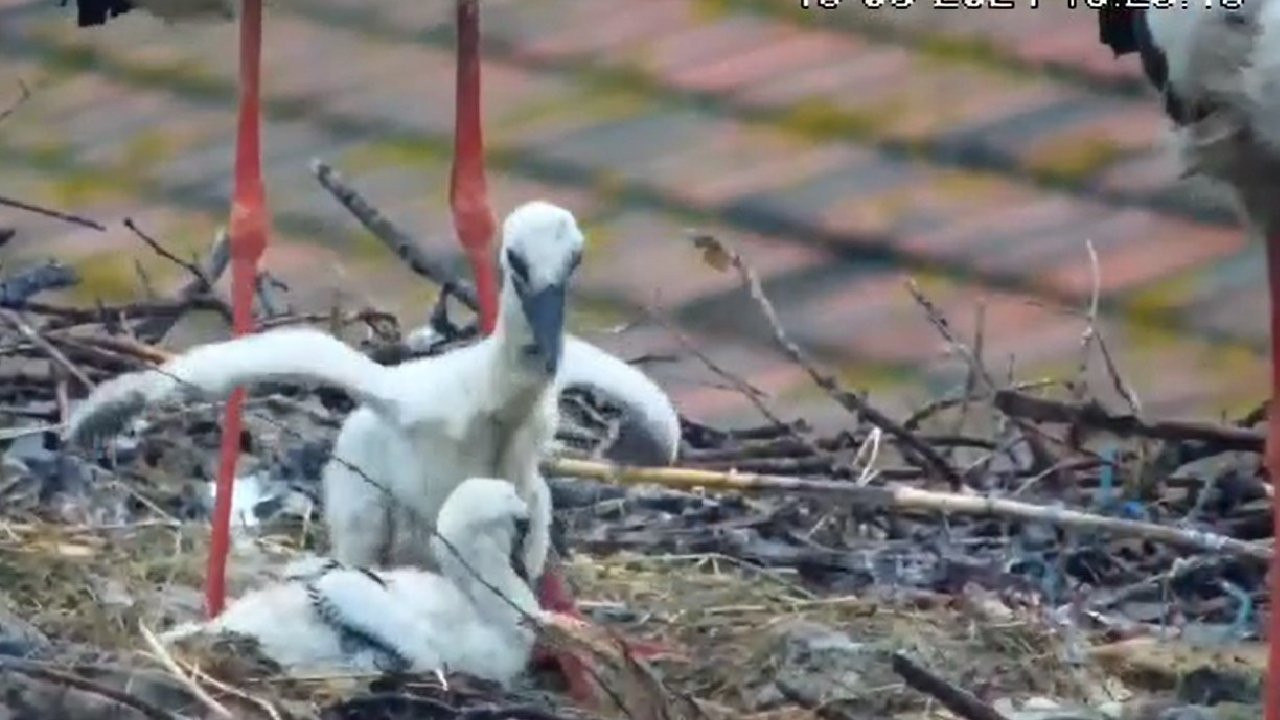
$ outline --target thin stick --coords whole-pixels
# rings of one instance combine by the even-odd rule
[[[905,486],[861,487],[847,482],[825,481],[733,471],[724,472],[678,467],[640,467],[573,459],[556,459],[543,462],[543,472],[552,475],[594,480],[621,485],[655,485],[684,490],[702,488],[743,492],[791,493],[838,497],[861,508],[876,509],[915,509],[971,515],[1008,517],[1047,523],[1065,527],[1113,532],[1119,535],[1152,539],[1190,550],[1231,553],[1265,560],[1272,556],[1268,545],[1244,541],[1215,533],[1135,521],[1054,507],[1047,507],[1009,500],[947,492],[923,490]]]
[[[134,260],[134,269],[142,289],[143,295],[149,300],[154,300],[157,296],[153,282],[143,266],[140,259],[135,257]]]
[[[1165,420],[1146,420],[1131,414],[1122,415],[1110,413],[1097,402],[1076,403],[1037,397],[1010,390],[1000,390],[994,396],[994,406],[1006,414],[1039,422],[1075,424],[1108,432],[1123,437],[1134,436],[1174,441],[1200,441],[1214,444],[1224,449],[1255,452],[1263,452],[1264,436],[1260,433],[1243,428],[1200,422]]]
[[[165,248],[155,239],[140,229],[131,218],[127,217],[123,220],[123,225],[133,233],[158,255],[180,266],[193,276],[206,288],[210,287],[209,280],[198,266],[191,262],[181,259]]]
[[[892,662],[892,666],[895,672],[900,675],[909,686],[938,700],[950,711],[967,720],[1009,720],[1006,716],[1000,713],[988,704],[983,702],[970,692],[951,683],[908,658],[902,652],[894,652]]]
[[[18,98],[2,111],[0,111],[0,122],[2,122],[12,115],[15,111],[31,97],[31,92],[29,88],[20,77],[17,82],[20,90],[20,94]]]
[[[43,315],[50,315],[57,318],[60,326],[80,324],[106,323],[115,318],[122,318],[160,314],[178,314],[191,309],[205,309],[217,311],[230,320],[231,316],[230,310],[225,302],[218,298],[209,296],[196,296],[183,301],[164,300],[136,302],[117,305],[99,305],[93,308],[67,307],[35,302],[25,302],[23,308],[26,312]]]
[[[233,720],[235,716],[223,705],[211,696],[186,673],[158,639],[140,620],[138,626],[143,639],[155,657],[170,673],[214,714],[229,720]]]
[[[278,710],[271,703],[264,699],[240,690],[220,681],[197,667],[191,667],[192,674],[221,691],[256,705],[273,720],[283,720]]]
[[[30,341],[48,355],[53,362],[84,385],[86,389],[91,390],[95,389],[95,384],[58,349],[51,344],[37,331],[22,319],[16,311],[6,308],[0,308],[0,317],[2,317]]]
[[[166,711],[127,693],[92,681],[74,674],[60,671],[38,664],[13,658],[2,658],[0,662],[0,670],[17,672],[33,678],[64,685],[71,688],[103,697],[135,710],[143,716],[152,720],[184,720],[180,716]]]
[[[213,285],[218,282],[228,267],[230,258],[230,248],[228,235],[225,229],[221,229],[216,232],[208,253],[200,265],[201,273],[192,278],[177,291],[175,300],[180,303],[187,303],[210,292]],[[186,312],[176,312],[149,317],[139,322],[134,331],[137,336],[149,339],[160,339],[171,330]]]
[[[1081,354],[1077,371],[1078,381],[1075,389],[1076,399],[1080,400],[1084,399],[1087,389],[1087,371],[1092,348],[1097,336],[1096,326],[1100,299],[1101,281],[1100,266],[1097,254],[1091,241],[1086,238],[1085,243],[1090,265],[1091,288],[1090,297],[1085,313],[1085,327],[1081,334]]]
[[[956,394],[940,398],[929,402],[913,413],[902,423],[905,428],[913,431],[930,418],[942,412],[970,401],[980,399],[986,394],[980,396],[973,392]],[[1010,386],[1011,389],[1020,391],[1037,390],[1061,384],[1060,380],[1049,378],[1019,382]]]
[[[981,380],[988,394],[996,392],[999,386],[989,370],[979,360],[976,354],[952,332],[950,324],[945,315],[923,292],[914,280],[908,280],[906,284],[908,291],[916,302],[923,308],[929,321],[954,351],[960,355],[970,369],[970,376]],[[1012,418],[1013,423],[1026,437],[1027,444],[1032,453],[1036,467],[1043,469],[1057,464],[1057,460],[1048,450],[1040,440],[1042,433],[1021,418]]]
[[[915,453],[933,474],[946,481],[954,490],[962,486],[962,478],[938,453],[891,418],[878,410],[859,394],[842,388],[834,376],[818,369],[809,357],[791,340],[779,321],[774,307],[765,294],[755,271],[747,265],[740,255],[725,242],[711,235],[697,234],[692,239],[695,247],[703,251],[709,265],[722,270],[731,265],[736,270],[742,284],[761,310],[772,331],[775,342],[790,359],[806,371],[810,378],[836,402],[858,418],[864,418],[898,440],[906,449]]]
[[[381,241],[415,273],[444,287],[450,288],[456,298],[470,309],[476,311],[479,306],[474,285],[453,275],[443,264],[423,251],[410,235],[398,227],[344,180],[341,174],[326,163],[314,158],[311,163],[312,171],[319,183],[372,234]]]
[[[0,195],[0,205],[7,206],[61,220],[72,224],[97,230],[101,232],[106,232],[107,228],[101,224],[91,219],[57,210],[36,205],[5,196]]]
[[[691,339],[680,330],[654,307],[646,307],[646,313],[665,328],[682,347],[696,358],[709,370],[726,381],[731,387],[748,400],[764,418],[779,426],[785,426],[785,422],[763,401],[769,395],[745,379],[727,370],[713,360],[693,343]]]

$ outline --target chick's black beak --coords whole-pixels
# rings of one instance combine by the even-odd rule
[[[523,310],[532,331],[534,341],[532,350],[548,374],[554,374],[557,370],[561,354],[565,307],[565,284],[557,283],[540,290],[523,295],[521,299]]]
[[[516,575],[527,583],[529,582],[528,569],[525,563],[525,546],[530,530],[530,520],[526,518],[513,518],[514,531],[510,556],[511,565]]]

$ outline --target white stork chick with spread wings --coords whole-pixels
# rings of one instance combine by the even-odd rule
[[[583,352],[584,343],[571,343],[564,352],[565,287],[580,261],[584,238],[571,212],[548,203],[530,202],[514,210],[503,223],[501,258],[504,274],[497,328],[474,345],[384,368],[333,337],[315,329],[280,329],[192,349],[158,369],[123,375],[99,386],[71,415],[67,435],[76,443],[115,433],[147,404],[183,394],[225,396],[235,387],[264,381],[305,380],[343,388],[362,404],[345,421],[323,474],[325,516],[335,558],[356,566],[430,564],[428,532],[443,502],[456,485],[468,477],[499,477],[512,482],[529,504],[534,520],[524,559],[533,577],[540,576],[549,546],[550,497],[537,465],[552,442],[558,419],[557,398],[560,376],[623,377],[642,374],[601,351]],[[675,457],[675,412],[652,397],[646,404],[667,428],[663,446]],[[599,361],[603,355],[621,369],[617,373],[563,372],[564,360]],[[610,390],[653,387],[647,380]]]
[[[531,523],[529,508],[507,481],[474,477],[459,484],[440,509],[433,551],[438,560],[439,574],[414,568],[400,568],[379,572],[350,568],[331,560],[287,573],[282,582],[254,590],[235,601],[215,620],[178,626],[161,636],[168,644],[199,634],[237,633],[256,639],[262,652],[290,673],[403,671],[420,673],[449,669],[497,681],[508,686],[527,667],[536,633],[529,621],[543,616],[531,589],[519,549]]]

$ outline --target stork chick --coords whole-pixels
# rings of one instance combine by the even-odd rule
[[[383,367],[333,337],[315,329],[280,329],[195,348],[156,369],[124,375],[101,385],[72,412],[66,435],[76,443],[115,433],[146,404],[179,394],[226,396],[234,388],[264,381],[305,380],[343,388],[362,404],[346,418],[322,477],[326,519],[336,559],[355,566],[430,565],[429,529],[449,493],[468,477],[500,477],[513,483],[530,507],[534,528],[525,547],[525,564],[534,578],[541,575],[549,544],[550,497],[537,465],[552,442],[557,423],[557,380],[563,354],[566,285],[580,261],[584,238],[571,212],[545,202],[530,202],[514,210],[504,221],[501,262],[505,271],[497,327],[491,335],[472,345],[390,367]]]
[[[282,582],[254,590],[230,604],[221,615],[210,621],[183,625],[166,632],[161,639],[170,643],[199,634],[236,633],[255,638],[264,654],[291,673],[407,671],[420,673],[448,669],[490,679],[507,686],[526,669],[536,632],[527,621],[543,617],[530,587],[519,549],[530,524],[529,508],[510,483],[497,479],[471,478],[458,485],[440,509],[436,536],[431,539],[440,574],[407,567],[380,572],[349,568],[331,559],[307,570],[288,570]]]

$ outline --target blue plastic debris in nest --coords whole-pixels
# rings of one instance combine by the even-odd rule
[[[0,307],[18,309],[22,307],[35,296],[46,291],[74,286],[80,282],[80,278],[72,267],[54,260],[49,260],[44,264],[27,270],[0,281]]]

